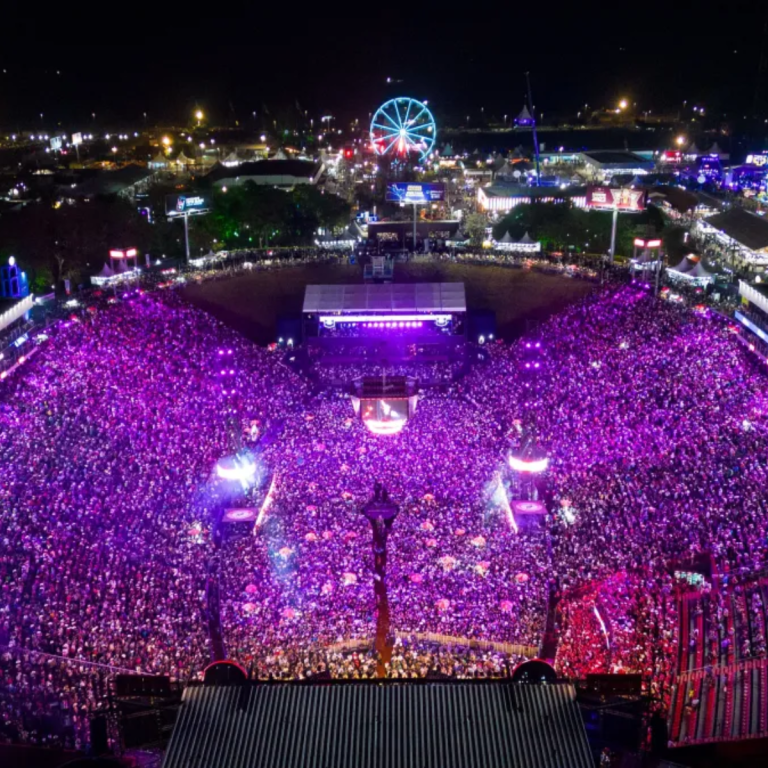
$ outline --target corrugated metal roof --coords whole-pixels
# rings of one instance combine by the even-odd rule
[[[465,286],[463,282],[451,283],[376,284],[336,285],[310,285],[306,287],[303,311],[307,313],[330,312],[466,312]]]
[[[283,683],[248,683],[243,687],[190,686],[184,693],[182,708],[162,768],[361,768],[555,768],[592,768],[590,751],[572,685],[520,685],[502,681],[410,682],[337,682],[321,684]]]
[[[768,221],[753,213],[734,207],[724,212],[713,216],[705,220],[706,224],[723,232],[734,240],[749,249],[757,251],[768,248]]]

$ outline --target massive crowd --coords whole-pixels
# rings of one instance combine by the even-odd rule
[[[360,510],[378,479],[401,509],[389,538],[386,574],[390,630],[405,637],[457,637],[449,646],[398,644],[384,673],[396,676],[426,675],[430,670],[461,676],[505,676],[516,658],[493,651],[468,651],[469,641],[484,640],[538,647],[544,633],[550,589],[560,597],[558,667],[568,675],[599,670],[641,670],[661,696],[671,671],[676,640],[675,585],[666,563],[704,551],[736,575],[766,565],[766,379],[724,323],[629,288],[605,290],[559,315],[540,328],[536,373],[524,368],[529,342],[490,345],[489,360],[439,392],[424,391],[409,425],[395,436],[369,434],[343,393],[319,389],[285,365],[281,352],[257,348],[168,290],[90,308],[64,325],[24,367],[0,383],[0,593],[0,730],[6,737],[83,743],[89,714],[103,702],[107,676],[119,668],[190,678],[211,658],[206,593],[214,521],[228,503],[260,508],[273,488],[260,524],[245,536],[224,532],[217,557],[223,639],[228,654],[264,677],[300,677],[327,671],[336,676],[369,677],[384,667],[372,652],[341,650],[346,642],[370,648],[377,628],[371,529]],[[507,455],[523,424],[551,458],[542,492],[552,511],[545,525],[513,531],[506,508]],[[212,476],[217,459],[232,451],[233,421],[244,430],[267,481],[244,494]],[[68,713],[55,738],[45,724],[53,711]],[[222,382],[220,351],[226,350],[233,374]]]

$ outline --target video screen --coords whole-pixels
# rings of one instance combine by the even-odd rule
[[[369,430],[377,434],[393,434],[400,431],[405,425],[408,419],[408,399],[381,398],[361,400],[361,418]]]

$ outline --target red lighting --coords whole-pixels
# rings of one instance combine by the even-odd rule
[[[121,250],[110,250],[109,254],[110,258],[119,259],[125,258],[125,252]]]
[[[647,243],[647,247],[652,248],[660,247],[661,245],[661,240],[656,239],[658,240],[649,240]]]

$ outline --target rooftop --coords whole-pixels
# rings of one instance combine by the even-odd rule
[[[265,160],[242,163],[236,166],[227,167],[217,163],[205,177],[214,183],[220,180],[247,177],[280,176],[291,176],[301,178],[314,178],[319,172],[322,164],[311,161],[297,160]]]
[[[570,197],[586,195],[586,187],[574,185],[561,188],[558,186],[547,186],[531,187],[523,185],[515,185],[493,184],[481,188],[485,196],[489,198],[494,197],[504,197],[509,198],[522,197],[526,198],[549,197]]]
[[[102,171],[78,184],[68,194],[87,197],[118,194],[132,186],[151,177],[155,172],[139,165],[129,165],[113,171]]]
[[[733,207],[722,213],[714,215],[706,220],[707,224],[724,233],[743,246],[754,251],[768,248],[768,223],[766,219],[737,207]]]
[[[653,162],[645,159],[637,154],[626,151],[602,150],[597,150],[581,153],[585,158],[594,164],[606,166],[629,167],[635,168],[640,167],[653,166]]]

